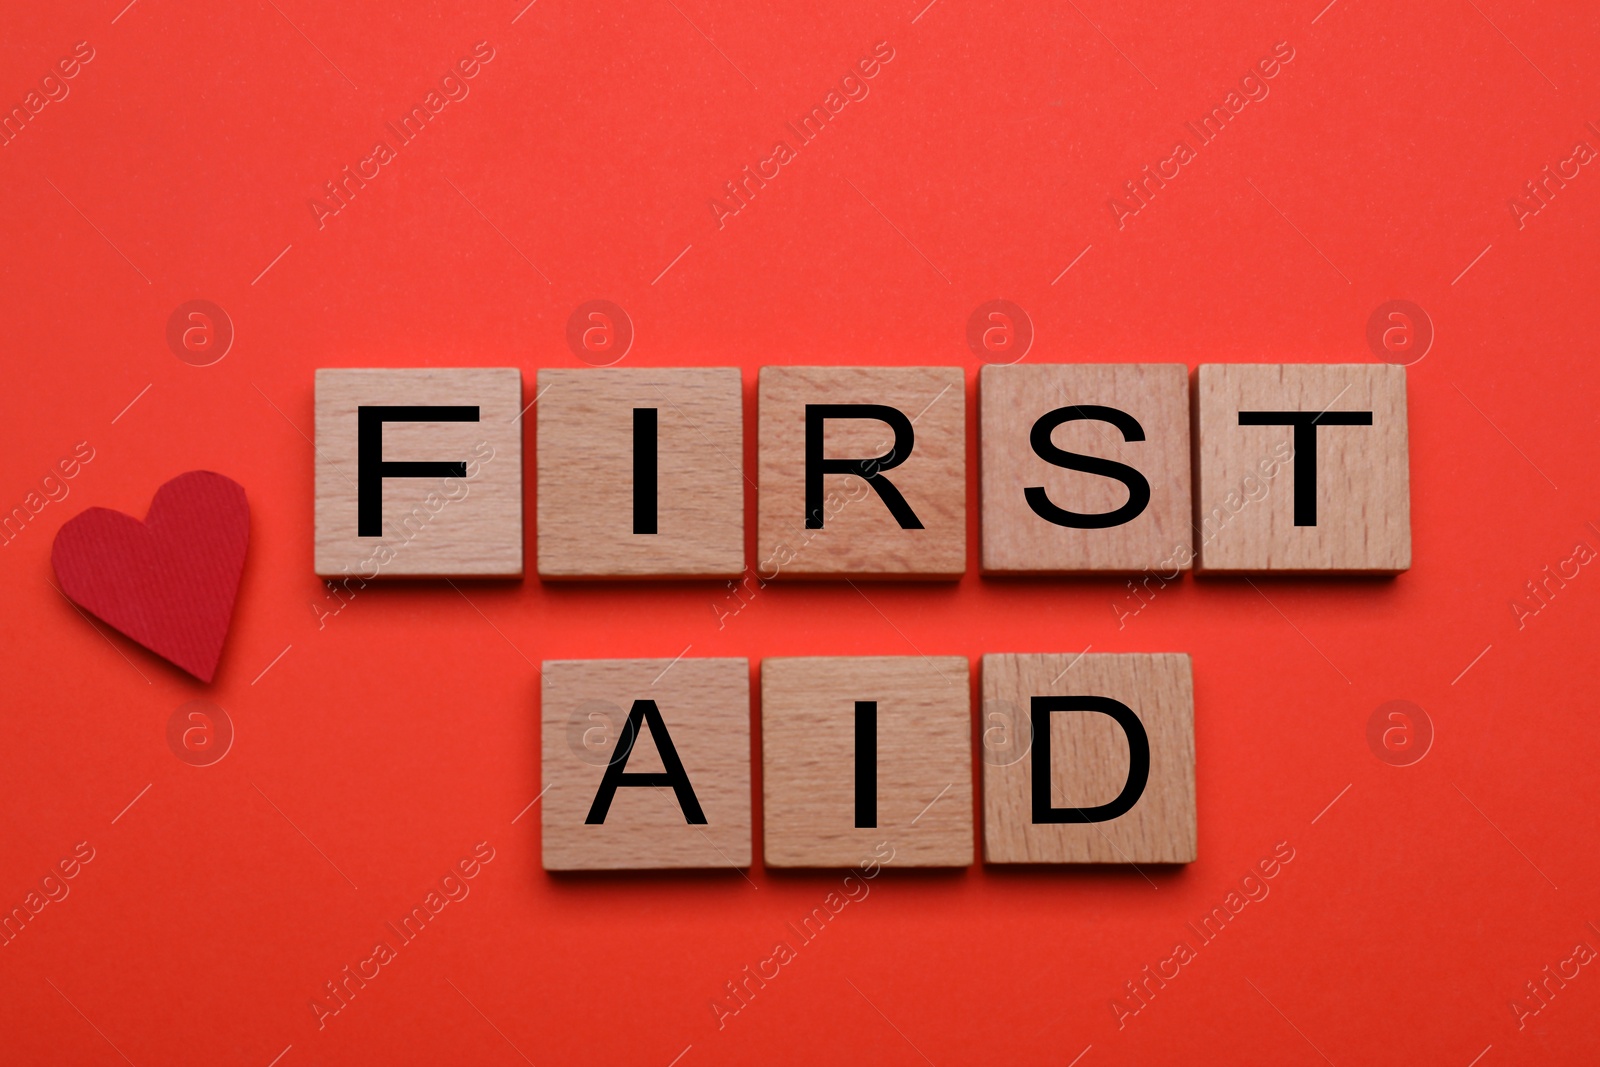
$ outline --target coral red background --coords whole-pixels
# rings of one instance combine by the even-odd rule
[[[0,553],[4,742],[0,749],[0,905],[14,907],[82,840],[96,856],[0,955],[4,1063],[538,1063],[933,1062],[1576,1063],[1600,1056],[1600,974],[1586,967],[1519,1028],[1511,1001],[1585,941],[1600,948],[1600,861],[1589,839],[1599,789],[1592,675],[1600,581],[1586,566],[1520,627],[1510,602],[1581,542],[1600,546],[1593,351],[1600,174],[1587,165],[1520,227],[1508,201],[1595,132],[1599,31],[1590,4],[1494,0],[1114,6],[1097,0],[1011,5],[950,0],[740,6],[720,0],[356,5],[115,1],[12,7],[0,47],[0,103],[18,102],[81,39],[96,56],[0,155],[1,507],[19,505],[81,440],[95,457]],[[771,587],[719,630],[720,584],[428,583],[367,590],[319,630],[312,563],[312,371],[324,365],[520,365],[575,366],[565,319],[591,297],[626,307],[638,336],[622,366],[741,365],[820,362],[960,364],[977,372],[964,332],[973,308],[999,296],[1025,307],[1037,332],[1028,360],[1368,361],[1367,317],[1394,297],[1425,307],[1438,337],[1410,374],[1415,567],[1394,581],[1180,581],[1118,629],[1121,578]],[[1182,870],[889,871],[720,1031],[708,1003],[839,883],[838,872],[551,878],[538,865],[539,778],[537,660],[554,657],[1079,651],[1181,650],[1195,657],[1200,861]],[[243,482],[253,505],[252,548],[217,683],[205,688],[116,635],[100,636],[51,587],[49,544],[60,523],[92,503],[141,514],[160,482],[199,467]],[[309,1001],[480,840],[496,851],[471,888],[319,1032]],[[895,50],[869,91],[720,230],[707,202],[882,40]],[[469,88],[321,230],[307,204],[479,40],[496,50]],[[1120,231],[1107,203],[1283,40],[1295,59]],[[1120,1029],[1111,1002],[1282,840],[1296,857],[1214,942]],[[167,316],[194,297],[225,307],[238,334],[222,362],[195,368],[167,349]],[[165,740],[173,709],[202,695],[225,709],[238,735],[221,763],[190,767]],[[1421,763],[1391,767],[1366,742],[1373,710],[1395,698],[1420,705],[1437,735]]]

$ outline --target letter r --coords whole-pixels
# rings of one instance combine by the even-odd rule
[[[905,413],[891,406],[878,404],[807,404],[805,408],[805,529],[822,529],[824,525],[824,475],[832,473],[859,474],[879,496],[902,529],[924,529],[923,525],[897,488],[882,473],[906,461],[914,445],[914,428]],[[882,456],[859,459],[824,458],[825,423],[830,418],[873,419],[886,423],[893,431],[894,443],[889,452]]]

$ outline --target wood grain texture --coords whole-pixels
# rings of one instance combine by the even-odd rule
[[[736,368],[540,370],[538,375],[537,432],[538,572],[545,578],[674,577],[737,577],[744,572],[744,523],[743,418],[740,372]],[[634,411],[637,407],[656,410],[657,533],[634,534]]]
[[[1409,468],[1405,369],[1389,364],[1311,365],[1259,365],[1207,364],[1199,367],[1196,394],[1197,472],[1195,518],[1199,573],[1398,573],[1410,567]],[[1320,425],[1316,431],[1316,525],[1295,525],[1294,502],[1296,488],[1293,427],[1239,425],[1240,411],[1372,412],[1372,426]]]
[[[1188,370],[1181,364],[1025,364],[983,367],[979,378],[982,571],[988,574],[1064,574],[1093,572],[1182,571],[1193,559],[1191,531]],[[1130,501],[1130,489],[1116,478],[1063,468],[1040,458],[1029,441],[1034,424],[1049,413],[1080,404],[1117,408],[1137,421],[1145,440],[1127,441],[1118,426],[1098,419],[1078,419],[1055,427],[1049,441],[1058,448],[1131,466],[1149,482],[1149,504],[1134,518],[1113,528],[1085,529],[1061,526],[1038,515],[1026,499],[1025,488],[1042,487],[1055,506],[1084,515],[1112,513]]]
[[[758,566],[762,575],[801,577],[959,578],[966,570],[965,394],[963,372],[958,367],[763,367],[759,376],[759,447]],[[924,529],[903,529],[880,497],[859,474],[827,474],[822,529],[806,529],[805,406],[825,403],[884,404],[904,412],[912,425],[914,444],[903,462],[881,474],[899,490]],[[895,437],[890,426],[874,419],[829,419],[825,433],[825,456],[837,458],[881,457],[892,453]]]
[[[984,748],[984,856],[988,863],[1190,863],[1196,859],[1197,836],[1191,664],[1187,654],[987,654],[982,661]],[[1029,730],[1031,697],[1053,695],[1105,696],[1122,702],[1134,712],[1147,734],[1150,754],[1149,778],[1144,793],[1130,810],[1112,820],[1090,824],[1034,824],[1032,820],[1033,746],[1041,742]],[[1089,807],[1108,803],[1122,791],[1129,769],[1129,746],[1122,728],[1106,714],[1059,712],[1050,715],[1052,803],[1057,806]]]
[[[515,577],[523,573],[522,389],[520,369],[510,368],[324,369],[316,371],[316,445],[315,571],[323,577]],[[371,405],[476,406],[480,410],[477,422],[390,422],[382,429],[384,461],[465,462],[468,477],[386,478],[382,484],[383,524],[381,537],[358,535],[358,407]]]
[[[547,870],[590,870],[749,867],[752,855],[752,821],[749,662],[741,658],[546,661],[542,666],[541,753],[544,792],[541,802],[543,867]],[[603,825],[585,823],[628,713],[638,699],[654,700],[707,822],[690,826],[672,788],[625,785],[617,789]],[[653,732],[643,729],[626,763],[626,773],[661,772],[663,767]]]
[[[761,664],[764,857],[771,867],[847,867],[859,864],[882,841],[893,845],[896,866],[967,866],[974,861],[969,667],[965,657],[868,657],[768,658]],[[858,700],[877,701],[876,827],[856,827],[855,706]]]

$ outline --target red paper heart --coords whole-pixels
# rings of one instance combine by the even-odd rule
[[[72,601],[137,642],[205,682],[212,679],[227,634],[248,544],[249,511],[243,487],[225,476],[207,471],[190,471],[174,478],[158,488],[144,522],[110,508],[92,507],[62,525],[53,543],[52,564],[63,591]]]

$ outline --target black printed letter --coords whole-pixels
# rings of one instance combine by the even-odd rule
[[[1286,411],[1239,411],[1238,416],[1240,426],[1293,426],[1294,469],[1293,524],[1297,526],[1317,526],[1317,443],[1316,430],[1317,426],[1370,426],[1374,423],[1372,411],[1310,412]]]
[[[807,404],[806,409],[806,508],[805,529],[823,529],[824,475],[832,473],[859,474],[876,491],[902,529],[924,529],[923,525],[895,486],[881,474],[904,462],[912,450],[914,439],[913,425],[903,412],[887,405],[871,404]],[[825,421],[830,418],[875,419],[886,423],[894,432],[894,445],[888,453],[880,457],[861,459],[824,458]]]
[[[633,534],[657,534],[658,463],[657,422],[657,408],[633,408],[633,443],[634,449],[633,472]]]
[[[1143,429],[1133,417],[1118,409],[1095,405],[1076,405],[1056,409],[1039,418],[1032,427],[1030,442],[1035,453],[1046,462],[1056,466],[1111,478],[1123,482],[1130,495],[1125,504],[1111,512],[1084,514],[1062,509],[1050,501],[1043,487],[1026,487],[1023,492],[1031,509],[1042,518],[1059,526],[1081,529],[1106,529],[1130,522],[1145,510],[1150,500],[1150,484],[1139,471],[1125,464],[1097,457],[1085,456],[1058,448],[1051,443],[1051,434],[1059,426],[1068,422],[1089,419],[1110,423],[1122,432],[1125,442],[1145,441]]]
[[[358,406],[358,537],[382,536],[382,482],[386,478],[466,477],[466,462],[383,461],[383,423],[392,422],[479,422],[479,408],[475,406],[373,406]]]
[[[636,699],[631,708],[585,822],[591,825],[603,824],[617,789],[625,786],[672,787],[688,825],[705,825],[707,821],[654,700]],[[648,726],[664,769],[660,772],[624,772],[642,724]]]
[[[855,705],[855,825],[859,828],[871,828],[877,826],[877,701],[857,700]]]
[[[1097,696],[1033,696],[1031,700],[1032,752],[1032,820],[1034,824],[1089,823],[1109,821],[1129,812],[1141,797],[1148,780],[1150,760],[1148,738],[1141,722],[1129,707],[1114,699]],[[1059,808],[1052,805],[1051,783],[1050,713],[1070,711],[1096,712],[1113,718],[1125,733],[1129,747],[1129,767],[1127,779],[1119,795],[1107,804],[1087,808],[1069,807]]]

